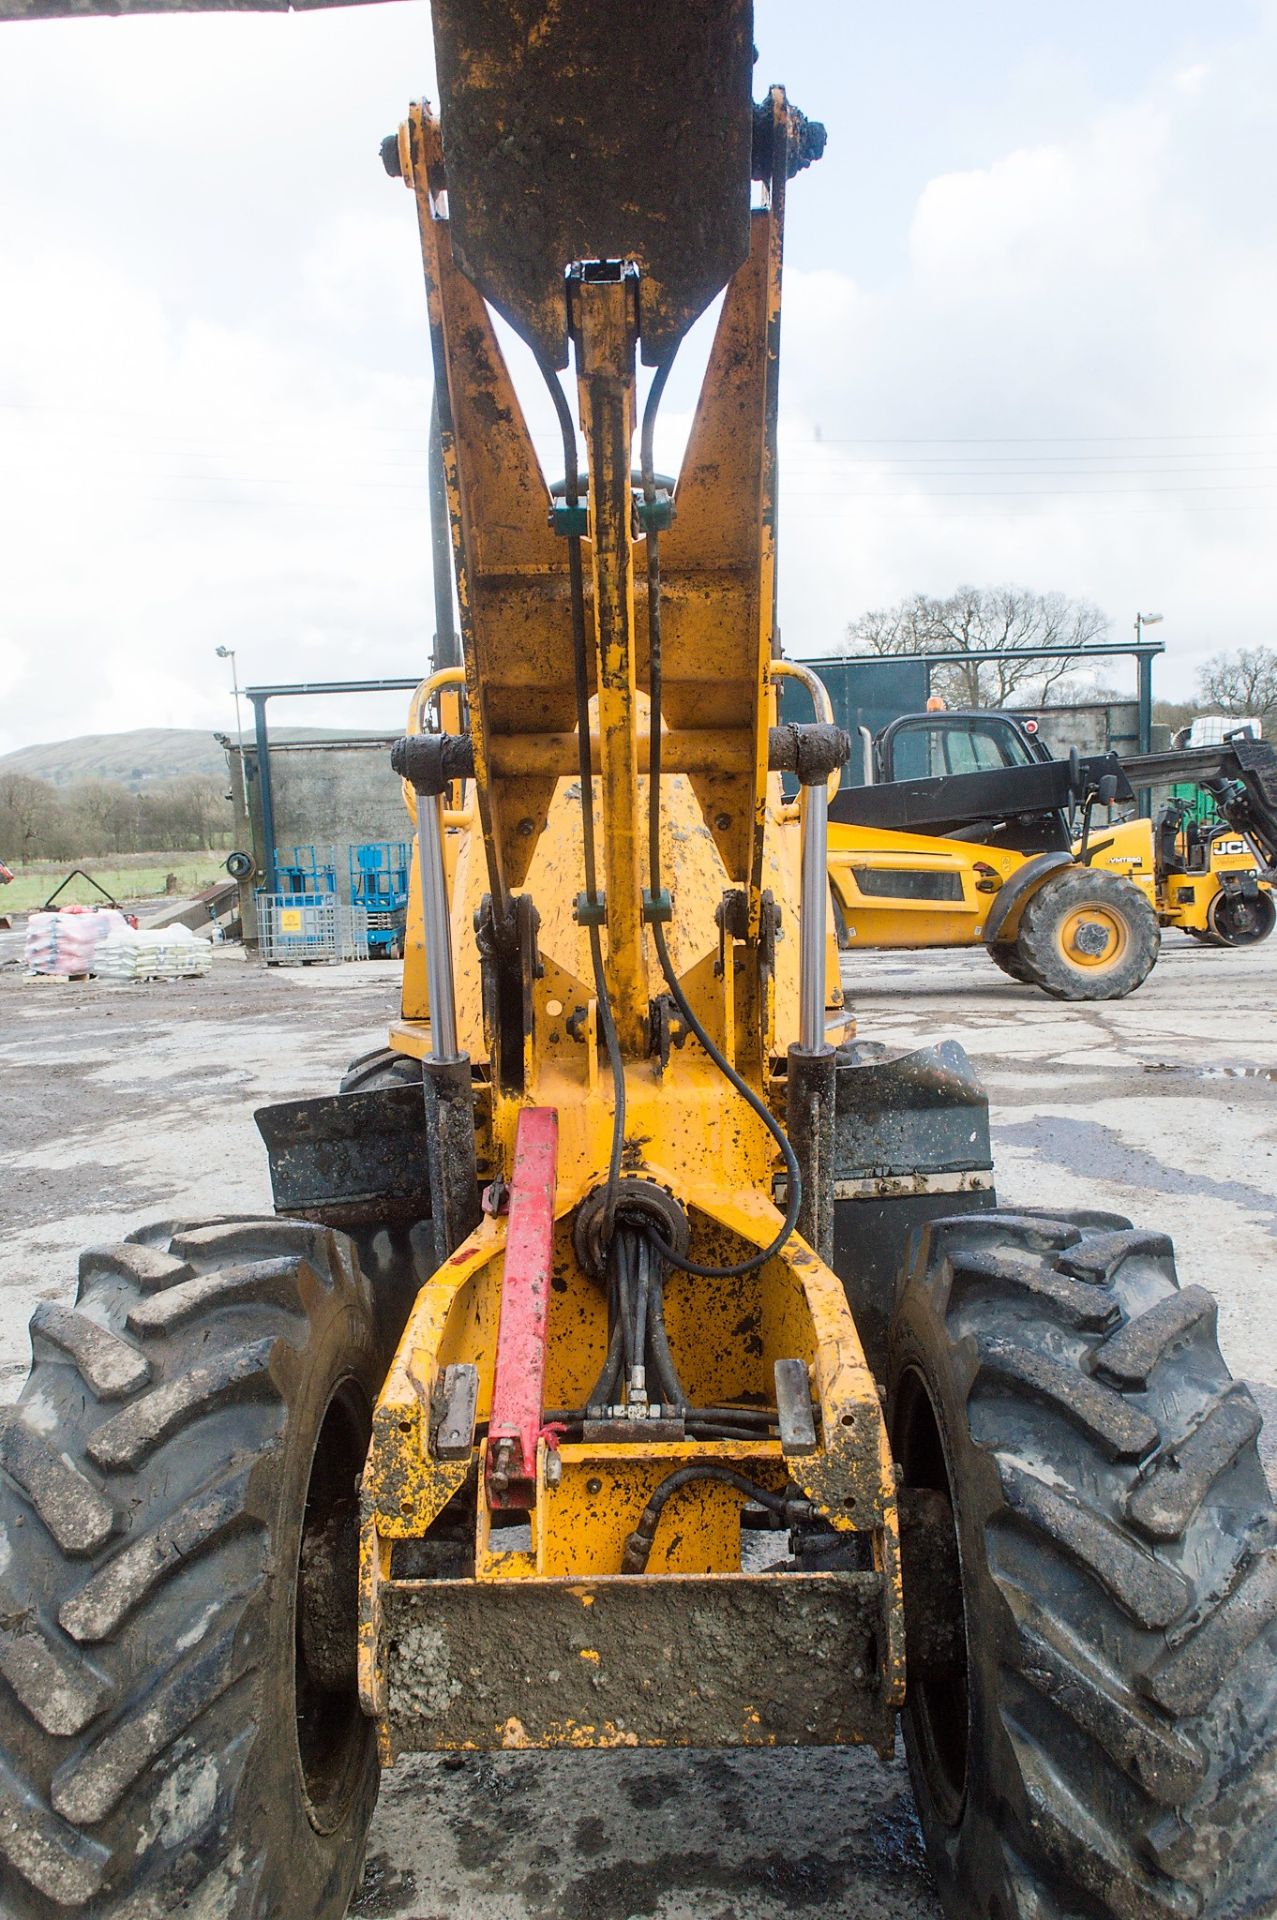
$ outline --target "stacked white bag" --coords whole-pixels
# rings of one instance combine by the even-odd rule
[[[99,978],[112,981],[163,980],[202,977],[210,972],[212,960],[211,944],[182,925],[158,930],[135,930],[126,926],[114,930],[98,951],[95,969]]]
[[[24,956],[27,971],[31,973],[81,975],[95,971],[98,947],[119,931],[129,931],[125,916],[116,908],[91,909],[69,908],[34,913],[29,917]]]

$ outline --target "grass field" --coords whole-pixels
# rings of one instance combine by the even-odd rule
[[[167,874],[177,874],[177,896],[187,897],[225,876],[224,851],[117,856],[108,861],[85,860],[84,868],[117,902],[133,902],[163,896]],[[13,883],[0,888],[0,914],[30,911],[40,907],[77,863],[32,862],[16,869]],[[78,878],[59,897],[57,905],[101,904],[100,895]]]

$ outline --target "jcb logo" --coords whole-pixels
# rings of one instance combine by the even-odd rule
[[[1246,854],[1249,850],[1246,841],[1240,838],[1216,839],[1213,844],[1214,850],[1217,854],[1230,856]]]

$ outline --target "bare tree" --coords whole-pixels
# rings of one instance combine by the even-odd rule
[[[158,783],[140,795],[113,781],[77,781],[57,789],[50,782],[24,775],[0,775],[0,856],[12,860],[57,859],[76,860],[140,852],[207,850],[230,844],[231,812],[222,781],[198,775]]]
[[[1013,694],[1045,703],[1052,689],[1067,683],[1077,664],[1067,656],[1106,636],[1110,622],[1096,605],[1058,593],[1041,594],[1015,587],[979,588],[964,585],[943,599],[917,594],[892,607],[863,614],[847,625],[847,651],[869,651],[884,655],[929,654],[970,651],[989,655],[989,659],[932,668],[933,689],[955,705],[994,707],[1010,704]],[[1063,656],[1053,661],[1020,661],[1004,657],[1008,651],[1028,647],[1059,648]]]
[[[58,795],[50,782],[21,774],[0,776],[0,845],[13,857],[38,857],[44,850],[43,842],[51,819],[59,812]]]
[[[1207,707],[1226,714],[1260,717],[1267,733],[1277,729],[1277,650],[1261,646],[1214,657],[1198,673],[1202,701]]]

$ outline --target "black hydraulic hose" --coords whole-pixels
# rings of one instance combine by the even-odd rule
[[[587,1401],[587,1407],[610,1406],[615,1403],[617,1384],[624,1359],[624,1322],[620,1310],[615,1268],[613,1262],[609,1276],[608,1301],[609,1305],[610,1333],[604,1365]],[[567,1420],[577,1420],[582,1416],[576,1412],[563,1415]]]
[[[737,1427],[740,1436],[755,1440],[769,1437],[769,1429],[774,1429],[778,1423],[777,1410],[731,1407],[695,1408],[690,1405],[681,1410],[687,1424],[696,1426]],[[590,1407],[599,1403],[592,1398],[585,1407],[546,1410],[544,1420],[560,1425],[579,1426],[589,1417]],[[486,1422],[477,1422],[476,1431],[481,1434],[487,1432]]]
[[[762,1436],[754,1429],[733,1427],[722,1423],[708,1422],[687,1415],[685,1422],[685,1432],[688,1439],[700,1441],[718,1441],[755,1442]],[[557,1413],[547,1413],[544,1417],[546,1425],[553,1425],[562,1441],[580,1441],[583,1436],[585,1419],[595,1417],[587,1410],[585,1415],[576,1414],[570,1417]],[[629,1437],[641,1442],[646,1436],[647,1421],[637,1420],[632,1423],[624,1423],[629,1429]],[[617,1436],[614,1429],[610,1437],[614,1440]]]
[[[661,1481],[650,1496],[636,1527],[626,1540],[621,1567],[622,1573],[641,1573],[645,1570],[663,1510],[668,1501],[681,1487],[700,1480],[712,1479],[730,1485],[769,1511],[791,1520],[809,1516],[812,1510],[810,1502],[795,1499],[760,1486],[732,1468],[714,1463],[702,1463],[678,1469]]]
[[[691,1409],[690,1417],[706,1420],[767,1428],[778,1425],[778,1414],[776,1408],[767,1408],[728,1406]]]
[[[623,1328],[623,1372],[627,1382],[637,1357],[635,1330],[635,1306],[631,1285],[633,1278],[628,1234],[623,1230],[616,1235],[612,1256],[616,1263],[619,1312]]]
[[[759,1439],[771,1437],[755,1428],[735,1426],[722,1422],[705,1421],[690,1414],[686,1418],[686,1430],[689,1438],[701,1440],[730,1440],[756,1443]]]
[[[795,1228],[801,1206],[801,1174],[797,1158],[782,1128],[768,1108],[715,1045],[690,1006],[673,967],[661,921],[652,920],[651,929],[661,971],[683,1021],[705,1052],[772,1134],[786,1166],[787,1204],[783,1227],[768,1246],[729,1266],[702,1265],[682,1256],[653,1230],[651,1240],[667,1263],[694,1276],[736,1278],[757,1270],[785,1246]],[[647,558],[650,710],[649,807],[649,886],[654,905],[661,891],[660,804],[662,687],[661,590],[658,534],[650,526],[646,538]],[[650,509],[655,499],[653,442],[656,416],[673,359],[658,367],[647,396],[642,423],[640,449],[643,496]]]
[[[593,779],[589,716],[588,669],[580,534],[568,535],[570,595],[581,796],[586,900],[592,910],[598,906],[594,829]],[[625,1128],[626,1093],[624,1069],[603,960],[599,926],[592,920],[588,932],[598,1014],[613,1083],[614,1114],[605,1211],[602,1224],[602,1245],[605,1252],[612,1234],[619,1191]],[[571,508],[580,500],[576,437],[570,409],[556,372],[538,349],[535,357],[555,407],[563,442],[565,503]]]
[[[649,1311],[651,1280],[651,1250],[645,1238],[636,1237],[633,1244],[633,1261],[635,1277],[634,1335],[633,1366],[646,1368],[648,1343]]]
[[[768,1108],[718,1048],[688,1002],[672,964],[661,923],[654,922],[652,932],[661,970],[682,1020],[715,1065],[770,1132],[784,1160],[787,1183],[787,1206],[782,1226],[770,1243],[741,1261],[727,1266],[703,1265],[682,1255],[654,1231],[650,1232],[653,1242],[669,1265],[695,1276],[735,1278],[757,1270],[782,1249],[795,1229],[801,1205],[801,1174],[797,1158],[786,1134]]]
[[[660,1398],[681,1412],[688,1410],[690,1403],[673,1358],[665,1323],[664,1278],[661,1261],[658,1253],[652,1278],[649,1308],[648,1347],[655,1376],[660,1389]]]

